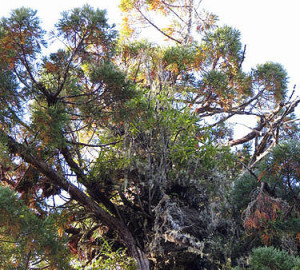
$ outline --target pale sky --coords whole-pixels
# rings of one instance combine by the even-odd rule
[[[297,95],[300,95],[300,71],[299,67],[300,63],[300,9],[298,0],[202,0],[201,7],[212,12],[219,16],[219,23],[228,25],[236,28],[241,31],[243,44],[247,44],[246,58],[244,65],[245,70],[250,70],[250,68],[267,61],[271,61],[281,63],[286,69],[290,78],[290,88],[297,83]],[[0,16],[8,16],[12,9],[24,6],[38,10],[38,15],[41,19],[44,26],[51,29],[58,20],[62,11],[82,6],[86,3],[94,7],[106,9],[110,23],[116,23],[120,22],[120,14],[118,8],[119,0],[50,0],[46,1],[40,0],[9,0],[1,3]]]

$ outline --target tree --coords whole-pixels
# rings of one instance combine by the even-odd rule
[[[42,48],[48,44],[35,12],[24,8],[14,10],[9,18],[2,18],[0,36],[2,106],[0,111],[1,163],[1,184],[9,186],[17,192],[25,205],[31,209],[30,215],[35,215],[37,224],[54,213],[67,217],[58,227],[68,239],[69,250],[80,257],[82,267],[96,266],[97,261],[112,258],[109,253],[114,254],[124,268],[123,248],[135,260],[139,269],[174,269],[181,266],[187,269],[207,268],[216,269],[233,256],[231,248],[237,237],[228,214],[232,211],[229,198],[233,181],[244,169],[257,178],[254,168],[290,130],[294,130],[292,113],[300,101],[287,94],[287,73],[280,64],[266,63],[246,74],[242,69],[245,51],[240,42],[240,32],[229,27],[216,27],[214,15],[207,15],[203,20],[192,1],[122,1],[125,18],[123,35],[118,39],[114,27],[107,24],[104,11],[86,6],[63,13],[52,34],[64,47],[48,55]],[[146,41],[133,40],[130,14],[135,12],[140,15],[140,19],[155,28],[169,40],[168,46],[160,47]],[[228,122],[235,115],[258,117],[258,123],[246,137],[231,139],[233,129]],[[180,30],[180,36],[174,31],[162,29],[147,17],[146,12],[159,12],[164,16],[172,13],[180,22],[173,24],[174,29]],[[229,150],[235,145],[246,145],[240,150]],[[37,252],[43,254],[45,246],[36,246]],[[254,151],[245,151],[252,141]],[[134,263],[128,262],[127,268],[134,267]],[[268,182],[260,182],[266,187]],[[187,16],[180,16],[183,11]]]

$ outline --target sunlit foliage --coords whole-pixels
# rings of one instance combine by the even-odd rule
[[[63,13],[49,39],[41,27],[37,12],[27,8],[12,10],[11,17],[1,19],[0,36],[0,181],[0,254],[4,269],[33,269],[37,268],[54,269],[219,269],[246,265],[252,249],[263,245],[272,245],[296,255],[299,250],[299,145],[297,140],[286,140],[290,137],[298,138],[297,116],[293,113],[300,100],[287,90],[287,72],[280,64],[269,62],[255,67],[249,72],[242,70],[247,48],[241,42],[241,32],[229,26],[219,26],[215,15],[199,9],[200,2],[189,0],[146,1],[136,0],[121,0],[123,23],[118,36],[115,27],[108,24],[103,11],[86,5]],[[257,120],[243,137],[236,136],[237,126],[234,119],[240,117],[239,124],[246,125],[249,116]],[[145,37],[140,31],[145,27],[162,35],[159,41],[149,35]],[[51,42],[59,42],[60,48],[51,52],[45,49]]]

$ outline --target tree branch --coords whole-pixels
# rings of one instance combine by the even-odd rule
[[[69,182],[61,175],[52,168],[48,166],[45,162],[31,152],[31,150],[22,144],[17,142],[17,141],[7,134],[4,131],[0,130],[0,136],[6,140],[9,151],[12,154],[20,156],[25,161],[33,166],[40,172],[46,176],[51,182],[60,187],[70,194],[70,196],[80,204],[88,211],[94,214],[97,219],[101,220],[102,223],[118,233],[120,240],[128,247],[129,255],[135,258],[142,269],[148,269],[148,261],[144,254],[137,246],[135,239],[125,224],[120,220],[112,216],[108,212],[104,210],[91,198],[87,195],[81,190],[73,184]]]
[[[112,145],[115,145],[119,143],[120,142],[122,141],[120,140],[118,141],[105,144],[94,144],[84,143],[78,142],[74,142],[67,140],[65,141],[69,144],[82,146],[91,147],[96,147],[94,148],[100,147],[104,147]]]
[[[153,23],[141,12],[140,8],[137,8],[138,11],[145,20],[152,26],[162,34],[172,40],[180,44],[182,43],[182,42],[174,38],[163,31]]]
[[[235,140],[229,141],[228,144],[229,146],[233,146],[237,145],[242,144],[251,140],[255,138],[266,125],[266,121],[261,121],[260,125],[254,129],[254,130],[243,137]]]
[[[121,222],[113,217],[107,212],[105,211],[89,197],[82,191],[73,184],[68,182],[65,178],[50,167],[43,161],[35,155],[30,152],[32,151],[23,145],[17,142],[11,137],[4,132],[0,130],[0,136],[6,139],[9,149],[12,154],[18,155],[24,159],[28,163],[35,167],[39,171],[43,174],[48,177],[51,182],[59,186],[71,195],[72,198],[77,201],[85,208],[96,215],[99,218],[107,225],[118,231],[121,229],[117,228],[124,225],[119,223]],[[81,176],[81,173],[78,174]]]

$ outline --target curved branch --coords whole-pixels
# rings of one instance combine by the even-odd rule
[[[172,40],[180,44],[182,43],[182,42],[174,38],[163,31],[144,15],[138,7],[137,10],[146,21],[157,30],[162,34]]]
[[[265,121],[261,121],[260,125],[257,127],[252,131],[243,137],[235,140],[229,141],[228,144],[229,146],[233,146],[237,145],[242,144],[251,140],[255,138],[266,125],[268,123]]]
[[[117,232],[121,240],[128,248],[130,255],[136,259],[140,267],[140,269],[147,270],[149,269],[149,263],[145,255],[137,246],[136,241],[131,233],[125,224],[120,220],[112,216],[104,210],[91,198],[81,190],[73,184],[67,181],[65,178],[52,168],[48,166],[45,162],[31,152],[31,150],[22,144],[17,142],[17,141],[7,134],[4,131],[0,130],[0,135],[7,143],[8,148],[11,154],[18,155],[25,161],[33,166],[39,171],[46,176],[54,184],[59,186],[71,195],[71,197],[84,207],[85,209],[94,214],[97,219],[101,220],[102,223],[109,227],[113,230]]]

